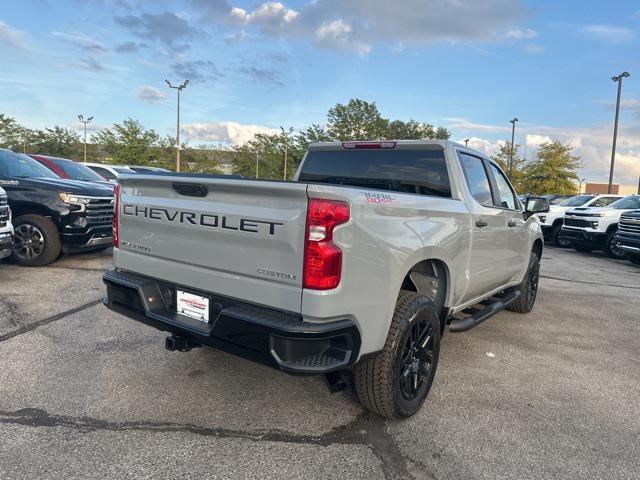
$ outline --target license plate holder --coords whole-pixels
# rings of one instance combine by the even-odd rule
[[[205,324],[209,324],[210,300],[208,297],[195,294],[178,289],[176,289],[176,313],[199,321]]]

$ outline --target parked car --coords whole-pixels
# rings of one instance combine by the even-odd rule
[[[116,183],[119,176],[123,174],[132,174],[137,173],[128,167],[124,166],[116,165],[108,165],[104,164],[94,163],[87,162],[82,164],[85,165],[106,180],[111,183]]]
[[[616,246],[622,250],[629,261],[640,266],[640,210],[633,210],[623,213],[620,217],[618,227],[618,231],[614,239]]]
[[[589,252],[596,249],[601,249],[611,258],[620,259],[625,257],[625,252],[617,246],[617,242],[613,242],[618,228],[618,224],[620,217],[624,212],[640,208],[640,196],[632,195],[621,198],[607,207],[580,207],[567,210],[563,219],[563,226],[560,234],[575,249],[582,252]]]
[[[560,235],[563,222],[563,217],[567,209],[575,207],[605,207],[618,200],[624,196],[619,195],[578,195],[562,200],[559,204],[551,205],[548,213],[539,215],[542,230],[546,240],[559,247],[566,247],[570,246],[570,242]]]
[[[31,157],[0,148],[0,183],[6,191],[9,205],[13,213],[13,223],[15,230],[15,236],[12,256],[18,264],[29,266],[40,266],[48,264],[56,260],[61,252],[73,252],[108,248],[111,244],[113,207],[113,187],[93,183],[63,179]]]
[[[126,166],[137,173],[167,173],[172,172],[169,170],[164,168],[148,166]]]
[[[106,185],[112,185],[111,183],[85,165],[70,159],[42,155],[30,154],[29,156],[54,172],[61,178],[105,184]]]
[[[482,154],[449,141],[421,141],[320,143],[311,145],[292,182],[241,180],[208,175],[121,176],[116,191],[114,226],[114,269],[104,274],[107,291],[105,303],[110,309],[170,333],[165,346],[170,350],[187,351],[197,345],[211,345],[291,373],[323,374],[336,390],[353,381],[362,405],[384,417],[407,417],[417,412],[429,392],[437,367],[441,333],[468,331],[504,308],[523,314],[532,310],[536,299],[543,238],[536,214],[549,210],[546,199],[530,198],[524,208],[498,165]]]
[[[8,199],[5,191],[0,185],[0,260],[7,257],[11,254],[12,248],[14,230],[12,224],[12,217],[11,210],[8,204]],[[0,180],[0,184],[2,184]]]

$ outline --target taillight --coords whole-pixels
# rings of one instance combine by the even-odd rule
[[[337,287],[340,283],[342,262],[342,251],[333,242],[333,231],[336,226],[349,221],[349,207],[346,203],[337,201],[314,199],[309,199],[307,212],[305,249],[303,275],[303,287],[308,289],[325,290]]]
[[[116,184],[113,191],[114,197],[114,209],[112,223],[112,246],[118,248],[119,246],[119,238],[118,240],[119,228],[118,215],[120,195],[120,185]]]

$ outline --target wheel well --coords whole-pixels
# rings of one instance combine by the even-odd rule
[[[534,242],[532,249],[532,252],[536,253],[539,259],[541,258],[543,249],[543,244],[541,240],[537,238]]]
[[[443,261],[436,259],[426,259],[416,264],[409,270],[404,278],[401,286],[401,290],[407,290],[431,297],[433,296],[433,278],[438,279],[436,297],[433,301],[438,303],[437,307],[441,309],[440,318],[442,331],[446,321],[447,314],[445,306],[449,287],[449,271],[447,266]]]
[[[552,225],[554,227],[558,225],[562,225],[563,221],[563,219],[561,218],[559,218],[555,220]]]
[[[16,218],[23,215],[28,215],[28,214],[44,216],[45,217],[52,218],[51,213],[44,208],[39,207],[30,205],[19,205],[17,206],[12,206],[11,209],[13,217]]]
[[[606,233],[611,233],[615,232],[618,228],[618,224],[616,223],[611,225],[607,228]]]

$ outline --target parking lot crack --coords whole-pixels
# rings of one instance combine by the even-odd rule
[[[102,299],[98,299],[59,313],[31,323],[21,325],[16,329],[10,332],[0,335],[0,342],[1,342],[32,331],[42,326],[62,319],[66,317],[82,311],[94,306],[100,303]]]

